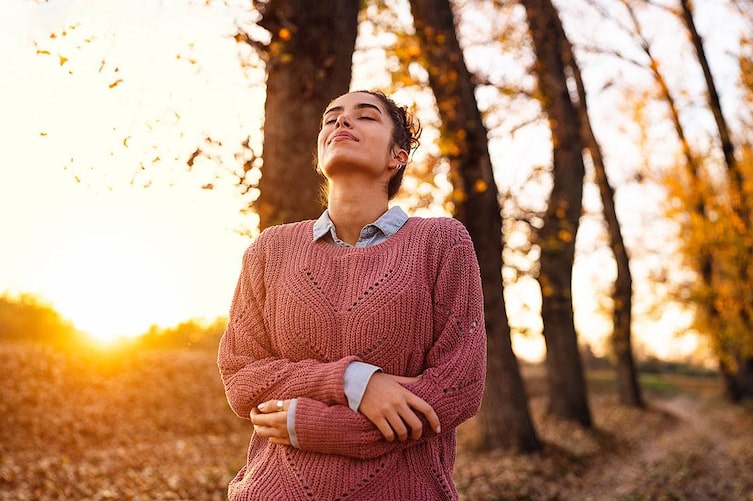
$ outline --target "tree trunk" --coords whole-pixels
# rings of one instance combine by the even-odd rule
[[[742,358],[737,361],[736,367],[733,368],[723,362],[720,365],[720,371],[722,375],[723,383],[726,397],[729,401],[737,403],[741,402],[746,398],[753,398],[753,359],[749,358],[743,359]]]
[[[739,190],[743,186],[742,176],[737,167],[735,156],[735,150],[726,121],[723,115],[719,96],[713,79],[705,52],[702,40],[696,28],[692,11],[692,0],[680,0],[682,17],[688,31],[702,69],[707,89],[707,95],[710,109],[715,119],[726,165],[728,170],[733,176],[732,181]]]
[[[576,235],[581,214],[584,173],[585,169],[582,156],[583,144],[580,135],[580,120],[568,91],[560,41],[557,35],[558,15],[550,0],[521,0],[527,14],[529,29],[536,55],[535,69],[542,106],[549,118],[553,145],[553,186],[543,225],[538,236],[540,251],[540,267],[538,279],[541,288],[543,329],[547,351],[546,361],[550,395],[549,414],[579,422],[586,427],[592,424],[587,397],[586,386],[573,318],[572,291],[571,287]]]
[[[566,64],[570,69],[577,88],[578,100],[577,107],[581,122],[581,135],[592,160],[596,183],[599,188],[610,247],[615,259],[617,271],[612,297],[613,301],[613,330],[611,338],[613,353],[616,359],[616,365],[618,392],[621,403],[631,406],[644,407],[632,351],[631,333],[632,301],[632,280],[629,264],[629,257],[625,246],[616,212],[613,189],[608,180],[601,148],[596,138],[590,122],[585,87],[580,70],[571,44],[557,16],[555,20],[564,51],[563,58]]]
[[[262,178],[259,183],[260,195],[254,206],[259,216],[261,229],[277,224],[317,217],[322,210],[319,194],[322,180],[316,172],[312,161],[323,110],[330,100],[348,91],[351,77],[352,59],[357,32],[359,0],[333,0],[325,2],[310,2],[303,0],[271,0],[255,3],[263,17],[259,24],[271,33],[272,39],[267,51],[266,71],[267,71]]]
[[[680,0],[682,17],[688,31],[700,65],[702,69],[707,90],[708,105],[714,117],[718,132],[727,170],[730,196],[729,198],[734,212],[742,224],[740,230],[743,234],[751,232],[751,224],[750,213],[753,207],[744,188],[745,176],[739,167],[735,157],[735,147],[730,135],[726,120],[723,114],[719,96],[706,55],[702,39],[696,28],[693,15],[692,0]],[[736,402],[740,401],[744,397],[753,397],[753,358],[738,356],[737,372],[730,372],[730,367],[723,363],[719,364],[725,383],[725,391],[729,399]],[[749,280],[744,269],[739,280]],[[751,325],[751,319],[746,317],[747,324]]]
[[[507,447],[522,451],[533,451],[541,448],[531,420],[526,395],[517,360],[512,349],[504,301],[501,268],[502,250],[501,215],[488,147],[487,131],[482,121],[475,97],[475,89],[456,35],[453,14],[448,0],[410,0],[416,30],[424,56],[427,60],[430,83],[436,98],[442,122],[441,133],[445,140],[456,146],[448,155],[455,192],[455,215],[467,227],[476,247],[482,276],[488,344],[487,382],[479,418],[485,448]]]

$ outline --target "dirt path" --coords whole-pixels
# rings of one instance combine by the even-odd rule
[[[673,419],[666,428],[658,431],[649,429],[640,431],[638,440],[593,465],[584,475],[578,493],[566,499],[598,500],[609,499],[667,499],[700,500],[715,499],[753,501],[753,449],[750,445],[750,415],[743,409],[731,410],[728,406],[721,410],[704,399],[682,395],[650,402],[650,408],[656,412],[665,413]]]

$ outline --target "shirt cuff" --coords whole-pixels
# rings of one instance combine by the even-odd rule
[[[344,375],[344,392],[347,399],[349,408],[355,412],[357,412],[369,381],[374,372],[381,371],[379,367],[363,362],[354,361],[349,364],[346,369]]]
[[[294,398],[289,402],[287,418],[287,428],[290,441],[292,446],[298,448],[298,444],[297,437],[295,433],[295,411],[297,403],[297,399]]]

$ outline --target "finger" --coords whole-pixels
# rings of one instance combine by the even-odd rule
[[[410,407],[420,412],[425,416],[435,433],[441,433],[441,427],[439,419],[435,411],[429,404],[419,397],[413,395],[408,402]]]
[[[276,413],[266,414],[259,413],[251,415],[251,421],[254,425],[269,426],[281,427],[286,426],[287,420],[287,412],[279,412],[281,413],[274,412]]]
[[[396,381],[401,384],[409,384],[414,383],[420,380],[421,379],[421,375],[416,376],[412,377],[403,376],[391,375],[395,381]]]
[[[399,441],[405,441],[408,437],[408,430],[401,416],[397,413],[392,413],[394,414],[389,415],[387,419],[390,426],[395,433]]]
[[[289,408],[290,400],[275,399],[267,401],[261,403],[257,406],[258,410],[264,413],[269,413],[285,411]]]
[[[267,437],[275,437],[282,438],[288,436],[287,428],[284,423],[276,422],[262,423],[254,424],[254,429],[259,432],[260,435]]]
[[[292,445],[289,439],[290,438],[284,438],[272,437],[268,440],[272,443],[283,445]]]
[[[417,440],[421,438],[423,428],[423,424],[416,414],[408,407],[404,412],[401,413],[401,417],[404,423],[406,424],[410,431],[410,438]]]
[[[382,418],[376,423],[374,423],[383,436],[388,442],[392,442],[395,438],[395,434],[392,428],[389,423],[386,419]]]

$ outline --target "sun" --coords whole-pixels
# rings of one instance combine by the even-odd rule
[[[138,232],[127,232],[128,228],[104,228],[90,227],[53,250],[50,254],[47,268],[51,274],[44,294],[64,317],[72,321],[77,328],[102,344],[111,344],[121,338],[135,336],[145,332],[152,324],[163,324],[166,319],[174,318],[178,314],[175,294],[168,290],[171,280],[168,259],[159,249],[156,243]]]

